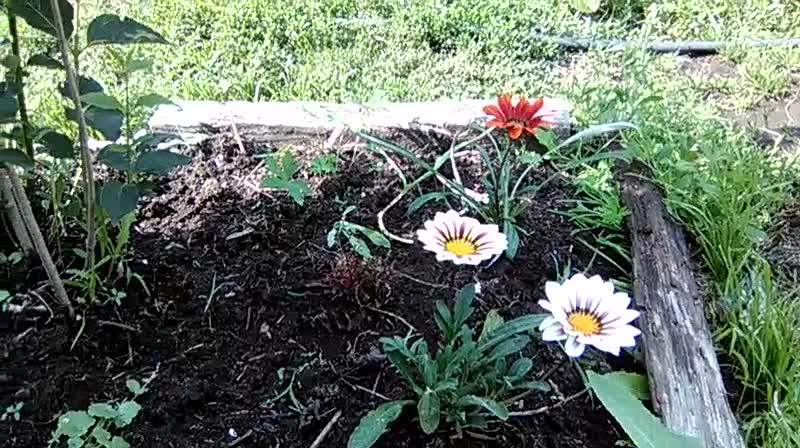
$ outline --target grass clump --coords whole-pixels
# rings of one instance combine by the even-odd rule
[[[773,448],[786,448],[800,446],[800,359],[797,355],[800,351],[800,335],[797,331],[800,326],[800,304],[795,290],[785,294],[779,279],[775,279],[768,264],[763,261],[760,267],[751,269],[739,289],[732,291],[729,297],[730,304],[733,308],[724,331],[718,336],[725,350],[736,362],[739,377],[742,381],[741,413],[749,418],[743,428],[751,444]]]
[[[707,101],[702,91],[685,87],[679,66],[673,59],[646,54],[639,51],[628,51],[621,54],[593,53],[585,64],[600,68],[591,72],[579,73],[558,87],[578,108],[577,115],[584,124],[623,119],[637,124],[640,129],[627,133],[622,145],[651,167],[653,179],[663,188],[669,210],[685,227],[712,280],[707,295],[715,312],[717,333],[735,374],[745,387],[738,413],[745,418],[744,431],[752,447],[795,447],[800,434],[800,361],[797,302],[773,281],[769,267],[761,258],[760,251],[772,215],[791,198],[793,177],[786,174],[793,172],[767,149],[756,144],[752,133],[721,118],[719,108]],[[606,205],[610,214],[614,208]]]

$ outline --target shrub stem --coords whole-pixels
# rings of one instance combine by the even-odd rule
[[[87,230],[86,245],[86,269],[93,273],[95,269],[95,248],[96,244],[95,223],[95,203],[96,199],[95,194],[94,173],[92,157],[88,143],[88,130],[80,98],[80,93],[78,87],[78,76],[70,60],[70,54],[69,43],[65,34],[63,24],[60,19],[61,13],[58,0],[50,0],[51,8],[57,20],[54,20],[59,50],[67,76],[67,86],[69,94],[74,104],[78,123],[84,182],[84,192],[86,211],[86,226]]]
[[[3,202],[12,230],[17,238],[20,247],[25,254],[29,255],[34,249],[30,236],[20,213],[18,204],[13,193],[8,177],[4,170],[0,169],[0,198]]]
[[[30,204],[21,181],[14,167],[9,167],[6,171],[11,185],[11,189],[23,221],[31,238],[36,251],[40,258],[50,282],[54,289],[57,299],[67,308],[70,318],[74,318],[75,313],[67,295],[65,289],[63,282],[59,275],[43,236],[37,223]]]

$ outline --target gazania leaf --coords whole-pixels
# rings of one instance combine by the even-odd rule
[[[440,407],[440,400],[437,394],[432,390],[427,390],[422,396],[418,404],[418,411],[421,427],[426,434],[430,434],[436,431],[439,425],[441,416]]]
[[[458,400],[456,404],[458,407],[475,406],[481,407],[489,411],[496,417],[504,421],[509,418],[509,414],[508,410],[504,404],[488,398],[480,397],[473,395],[465,395]]]
[[[356,428],[351,434],[347,446],[349,448],[369,448],[375,444],[382,434],[386,432],[388,425],[397,419],[400,415],[404,407],[414,402],[409,401],[391,401],[383,404],[363,417]]]
[[[513,259],[516,255],[517,252],[520,245],[520,239],[519,234],[515,226],[509,221],[504,221],[504,232],[507,238],[508,246],[507,244],[506,254],[509,259]]]
[[[502,342],[496,346],[488,357],[485,362],[490,363],[504,358],[509,355],[520,352],[530,341],[530,337],[523,335],[519,335]]]
[[[471,304],[475,296],[475,284],[469,284],[457,292],[456,303],[453,313],[453,327],[458,328],[466,322],[473,312]]]
[[[526,332],[533,329],[539,325],[550,314],[537,314],[535,315],[528,315],[519,317],[509,321],[500,326],[492,332],[485,340],[480,343],[478,348],[480,352],[484,352],[489,349],[516,334]]]
[[[517,381],[523,378],[531,370],[533,366],[533,362],[531,359],[523,357],[515,361],[512,365],[508,372],[508,377],[513,381]]]
[[[480,342],[484,341],[487,337],[504,323],[504,320],[497,310],[493,309],[488,312],[484,322],[481,333],[478,340]]]
[[[443,334],[449,335],[453,329],[452,320],[452,315],[450,310],[447,306],[443,301],[440,300],[435,303],[435,310],[434,315],[436,322]]]
[[[404,355],[398,351],[393,351],[387,352],[384,346],[384,350],[387,359],[391,362],[401,375],[412,387],[416,393],[421,394],[422,392],[414,376],[413,371],[405,355]]]

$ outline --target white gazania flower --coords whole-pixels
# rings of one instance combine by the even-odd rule
[[[613,282],[604,282],[600,276],[587,277],[582,274],[576,274],[561,284],[550,281],[545,284],[545,292],[548,300],[540,300],[538,304],[552,314],[541,323],[539,328],[545,341],[565,341],[565,351],[569,357],[580,357],[588,344],[600,350],[619,356],[621,347],[635,347],[635,337],[641,334],[640,330],[629,324],[639,316],[639,312],[628,308],[631,300],[627,293],[614,291]]]
[[[476,191],[471,189],[465,188],[464,193],[469,197],[475,201],[480,204],[489,204],[489,195],[486,193],[480,193]]]
[[[444,261],[448,260],[459,265],[463,264],[476,265],[495,256],[500,254],[507,249],[507,237],[499,231],[498,226],[493,224],[489,225],[483,224],[472,218],[460,216],[458,212],[451,210],[445,213],[437,212],[433,220],[425,222],[425,228],[417,231],[417,237],[424,245],[424,249],[435,252],[437,261]]]

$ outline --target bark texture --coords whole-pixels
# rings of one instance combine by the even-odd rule
[[[13,193],[8,175],[4,169],[0,168],[0,203],[3,207],[12,229],[22,251],[27,255],[33,251],[34,247],[20,213],[19,208]]]
[[[626,175],[621,181],[622,195],[631,212],[629,225],[632,238],[634,273],[634,297],[641,312],[640,325],[643,335],[642,343],[653,402],[665,425],[674,432],[700,438],[706,448],[746,448],[735,417],[730,408],[711,337],[705,317],[703,304],[692,273],[686,242],[680,227],[669,217],[660,192],[654,185],[638,176]]]

